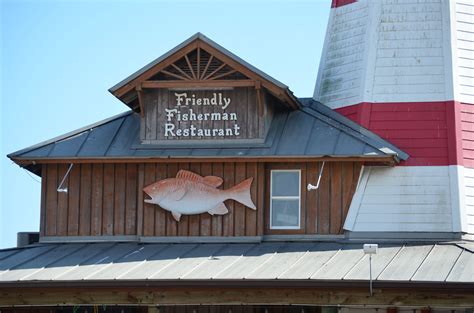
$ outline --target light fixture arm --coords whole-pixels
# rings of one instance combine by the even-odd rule
[[[309,191],[313,190],[317,190],[319,187],[320,183],[324,168],[325,164],[325,161],[323,161],[318,178],[316,186],[315,186],[310,183],[307,186],[307,190]]]
[[[57,192],[63,192],[67,193],[68,192],[68,188],[67,187],[63,187],[63,185],[71,170],[73,166],[73,163],[70,163],[69,167],[63,178],[60,183],[57,189]]]

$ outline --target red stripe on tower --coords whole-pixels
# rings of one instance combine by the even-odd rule
[[[474,23],[474,15],[471,0],[434,0],[427,2],[380,0],[381,1],[359,0],[355,1],[333,1],[314,94],[314,98],[389,141],[409,154],[410,159],[393,168],[366,168],[355,196],[344,228],[349,231],[438,232],[463,232],[474,233],[474,82],[474,37],[469,27]]]
[[[331,7],[334,8],[343,6],[349,4],[357,2],[357,0],[332,0],[332,2]]]
[[[474,109],[469,105],[453,101],[443,102],[362,103],[336,109],[338,112],[364,127],[371,130],[380,136],[388,140],[409,154],[410,158],[400,165],[413,166],[419,166],[462,165],[470,167],[474,166]]]

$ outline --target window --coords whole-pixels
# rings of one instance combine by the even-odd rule
[[[301,185],[300,180],[301,170],[271,170],[270,213],[270,229],[300,229],[300,191]]]

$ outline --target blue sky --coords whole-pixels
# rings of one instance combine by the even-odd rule
[[[289,86],[297,97],[312,97],[330,8],[330,0],[282,1],[169,1],[41,0],[0,0],[0,36],[1,81],[0,144],[1,148],[0,179],[0,249],[16,245],[16,233],[20,231],[39,231],[40,189],[39,177],[32,176],[6,158],[7,154],[127,110],[125,106],[107,91],[113,85],[199,31],[253,65]]]

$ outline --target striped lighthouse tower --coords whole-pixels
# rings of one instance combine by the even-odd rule
[[[474,235],[474,0],[333,0],[321,61],[314,93],[314,98],[391,142],[409,154],[410,159],[393,168],[364,167],[344,228],[354,234],[379,232],[383,234],[404,234],[408,237],[457,237]]]

